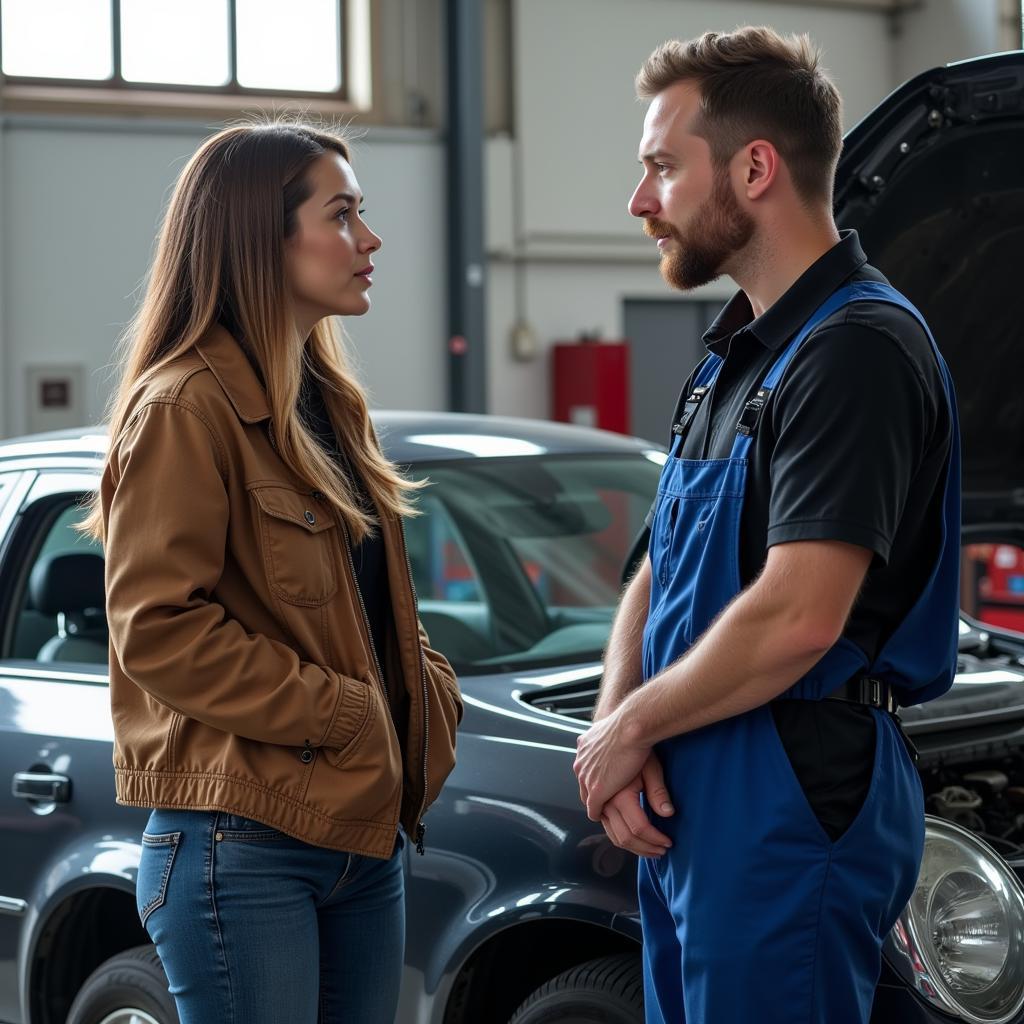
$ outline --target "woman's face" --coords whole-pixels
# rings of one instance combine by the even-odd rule
[[[296,318],[304,337],[321,318],[330,315],[361,315],[369,309],[373,252],[381,247],[381,239],[371,231],[362,218],[361,206],[363,198],[350,164],[338,153],[320,155],[310,166],[307,177],[313,193],[296,210],[296,229],[285,242],[285,269]]]

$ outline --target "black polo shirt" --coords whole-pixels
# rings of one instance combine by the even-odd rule
[[[832,314],[806,339],[767,402],[749,451],[747,487],[741,521],[740,570],[744,587],[757,576],[772,544],[805,540],[837,540],[859,545],[875,553],[865,583],[844,632],[872,660],[918,598],[936,562],[942,535],[942,505],[952,425],[941,376],[928,336],[912,315],[889,303],[859,302]],[[732,449],[739,417],[784,348],[816,310],[837,289],[849,283],[887,280],[868,264],[855,232],[849,231],[757,319],[744,292],[736,293],[703,337],[708,350],[725,359],[714,385],[698,409],[680,454],[687,459],[728,458]],[[792,761],[806,753],[811,736],[819,765],[845,761],[849,771],[873,750],[873,729],[859,708],[828,701],[824,707],[808,708],[805,702],[776,702],[776,723]],[[683,385],[672,422],[677,423],[697,370]],[[809,766],[794,764],[807,788]]]

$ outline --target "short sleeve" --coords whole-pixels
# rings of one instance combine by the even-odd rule
[[[861,323],[848,322],[820,329],[795,356],[770,404],[770,414],[776,440],[770,461],[770,494],[767,545],[803,540],[838,540],[870,549],[883,564],[887,562],[913,480],[936,425],[936,402],[900,341],[885,330]]]

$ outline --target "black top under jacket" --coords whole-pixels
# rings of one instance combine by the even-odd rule
[[[351,544],[350,548],[357,582],[365,606],[372,639],[379,659],[383,658],[386,632],[391,612],[384,543],[378,530],[360,542]],[[306,369],[303,374],[300,390],[299,405],[300,415],[307,427],[337,462],[352,485],[363,508],[375,516],[375,509],[364,483],[347,458],[334,431],[320,387],[310,371]]]

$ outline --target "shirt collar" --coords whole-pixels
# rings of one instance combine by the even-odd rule
[[[747,295],[741,290],[732,297],[703,336],[705,347],[724,358],[733,336],[742,331],[750,332],[765,348],[778,350],[795,335],[817,309],[849,278],[867,262],[856,231],[845,230],[840,233],[840,240],[809,267],[786,292],[756,319]]]

